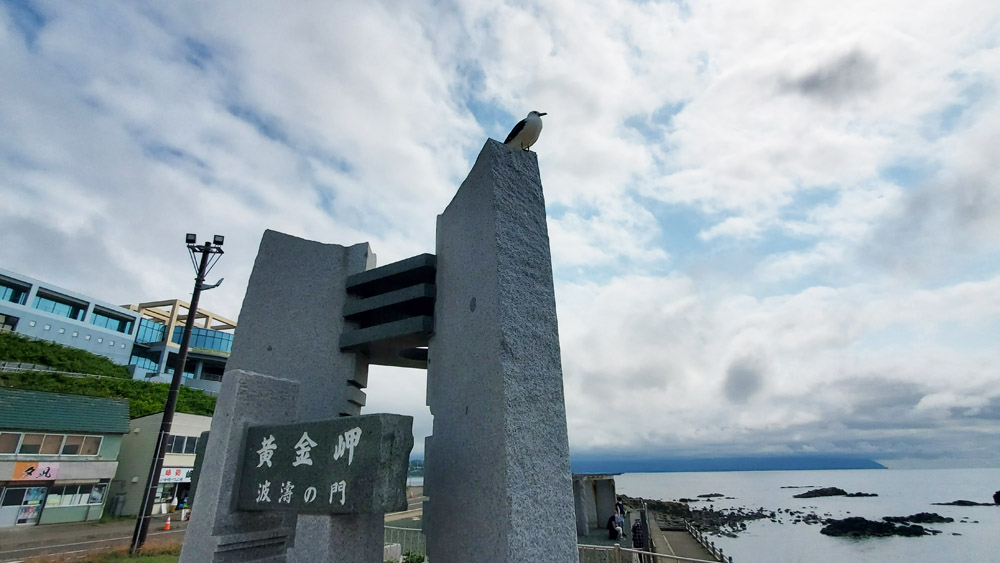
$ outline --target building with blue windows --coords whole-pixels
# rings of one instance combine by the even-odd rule
[[[36,339],[47,340],[107,357],[119,364],[127,365],[132,355],[135,336],[142,315],[133,311],[88,297],[66,289],[0,268],[0,330],[13,332]]]
[[[155,301],[136,305],[117,306],[7,270],[0,269],[0,331],[10,331],[32,338],[50,341],[104,356],[119,364],[129,366],[135,379],[169,382],[175,367],[183,330],[189,314],[190,304],[180,300]],[[236,322],[200,308],[196,315],[182,382],[186,385],[215,394],[220,389],[222,376],[230,353]]]
[[[169,380],[174,371],[183,331],[189,312],[190,304],[180,300],[167,300],[129,305],[128,309],[140,315],[132,355],[129,361],[135,378]],[[195,316],[188,354],[183,376],[185,385],[217,393],[221,385],[221,381],[231,349],[236,322],[206,310],[199,308]]]

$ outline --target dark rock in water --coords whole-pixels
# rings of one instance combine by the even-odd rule
[[[995,504],[987,503],[980,503],[967,500],[957,500],[952,502],[942,503],[931,503],[932,505],[949,506],[961,506],[965,507],[978,506],[995,506]]]
[[[784,489],[790,489],[809,488],[816,488],[816,487],[812,485],[807,485],[809,486],[783,486],[779,488]]]
[[[829,487],[825,488],[816,489],[803,493],[793,495],[793,498],[811,498],[833,496],[843,496],[848,495],[846,491],[842,489],[834,487]]]
[[[700,500],[701,499],[682,498],[677,500],[677,502],[684,503],[699,502]]]
[[[936,513],[932,513],[920,512],[922,513],[914,514],[909,516],[895,517],[888,516],[883,518],[883,521],[895,523],[947,523],[954,522],[954,519],[950,517],[944,517]]]
[[[708,494],[704,494],[698,495],[698,498],[711,498],[724,497],[724,495],[719,493],[712,493]]]
[[[848,493],[844,490],[836,487],[828,487],[826,488],[815,489],[804,493],[793,495],[793,498],[810,498],[836,496],[857,497],[874,497],[878,496],[877,494],[860,492]]]
[[[895,535],[907,537],[914,537],[941,533],[936,530],[931,530],[918,525],[898,525],[888,522],[871,521],[861,517],[850,517],[838,520],[834,519],[827,521],[825,526],[821,529],[821,534],[838,537],[886,537]]]

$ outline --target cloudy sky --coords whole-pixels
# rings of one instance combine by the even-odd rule
[[[711,456],[813,453],[863,455],[895,467],[1000,465],[1000,5],[993,0],[633,2],[604,0],[339,2],[89,2],[0,0],[0,266],[119,304],[189,296],[193,275],[183,243],[184,232],[226,235],[226,254],[213,273],[227,282],[203,297],[203,307],[236,318],[258,244],[265,227],[328,243],[371,242],[381,265],[434,249],[435,216],[445,208],[487,137],[500,138],[531,109],[549,112],[537,151],[549,214],[571,447],[575,453]],[[373,368],[368,402],[375,410],[415,414],[418,439],[430,430],[423,371]]]

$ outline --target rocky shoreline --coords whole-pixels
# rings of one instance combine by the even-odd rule
[[[861,517],[833,518],[829,512],[821,514],[808,510],[752,508],[715,509],[710,503],[717,498],[733,499],[720,493],[699,494],[697,499],[682,498],[676,501],[622,497],[628,507],[636,509],[645,502],[655,523],[663,530],[684,530],[687,523],[707,534],[734,538],[747,529],[747,522],[767,519],[771,522],[822,526],[820,534],[838,537],[883,537],[892,536],[915,537],[940,534],[940,530],[928,528],[921,524],[953,523],[955,519],[935,513],[923,512],[907,516],[886,516],[879,520],[870,520]],[[825,487],[792,496],[796,498],[814,498],[831,496],[862,497],[879,496],[872,493],[850,493],[835,487]],[[951,503],[932,503],[962,506],[985,506],[989,504],[955,501]],[[963,517],[960,523],[979,523]],[[706,502],[703,506],[691,506],[697,502]],[[781,487],[787,489],[808,487]]]

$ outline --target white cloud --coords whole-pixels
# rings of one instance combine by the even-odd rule
[[[370,242],[383,264],[433,249],[435,220],[465,176],[485,136],[500,137],[531,108],[549,112],[537,150],[550,216],[571,440],[575,449],[623,449],[686,453],[841,451],[893,457],[920,457],[940,447],[953,457],[985,455],[970,437],[997,426],[1000,204],[995,148],[1000,140],[1000,53],[995,46],[997,6],[984,0],[924,3],[918,11],[904,2],[755,2],[696,4],[596,0],[589,2],[366,3],[177,3],[155,7],[23,2],[0,4],[0,217],[0,266],[121,303],[186,296],[192,279],[180,237],[187,232],[226,234],[226,253],[216,270],[227,285],[205,296],[204,307],[235,318],[262,231],[267,227],[326,242]],[[388,410],[423,403],[422,382],[388,371],[372,381],[371,402]],[[608,427],[608,418],[634,421],[627,434]],[[417,428],[429,429],[429,414],[417,406]]]

